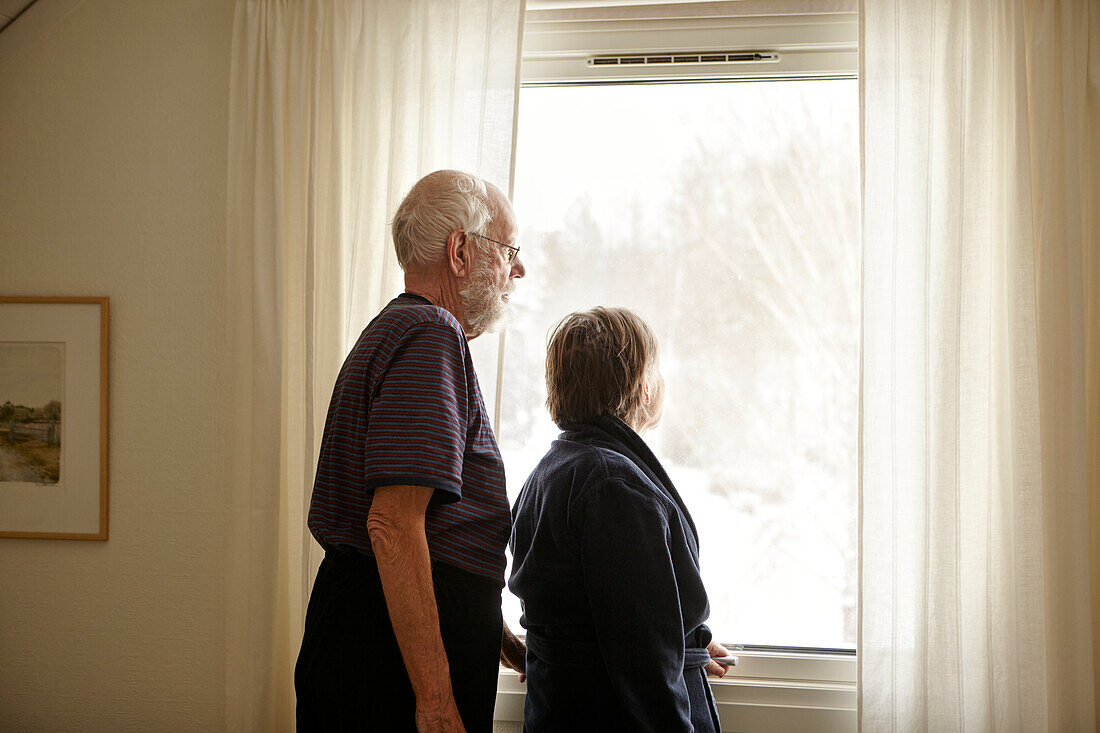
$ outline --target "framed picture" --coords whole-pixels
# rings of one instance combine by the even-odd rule
[[[25,538],[108,540],[108,343],[109,302],[107,297],[0,297],[0,537]]]

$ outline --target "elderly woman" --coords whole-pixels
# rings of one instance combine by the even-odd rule
[[[723,675],[726,668],[710,659],[728,654],[703,623],[710,609],[699,571],[698,535],[688,509],[664,469],[641,437],[661,416],[664,384],[658,370],[656,339],[647,324],[629,309],[600,307],[566,317],[551,335],[546,364],[549,411],[562,432],[527,480],[513,509],[513,567],[508,585],[523,603],[522,623],[527,630],[527,689],[524,731],[719,731],[718,713],[705,675]]]

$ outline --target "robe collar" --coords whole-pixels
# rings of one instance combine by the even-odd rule
[[[605,414],[585,422],[564,424],[560,439],[575,442],[603,447],[619,453],[629,459],[656,485],[658,489],[676,504],[685,518],[694,538],[697,547],[699,541],[697,529],[691,515],[676,488],[661,464],[641,437],[623,421],[615,417]]]

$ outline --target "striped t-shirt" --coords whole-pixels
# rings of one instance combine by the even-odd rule
[[[336,382],[328,412],[308,519],[309,530],[325,550],[354,550],[372,555],[366,524],[374,488],[390,485],[418,485],[435,489],[426,517],[426,532],[431,558],[504,583],[505,549],[512,526],[503,465],[486,411],[464,331],[452,314],[418,296],[405,293],[391,301],[365,329],[343,365]]]

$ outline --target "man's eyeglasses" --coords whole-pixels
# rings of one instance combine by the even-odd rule
[[[497,244],[508,249],[506,256],[508,263],[513,263],[518,255],[521,248],[507,244],[485,236],[476,232],[468,232],[471,234],[480,238]]]

